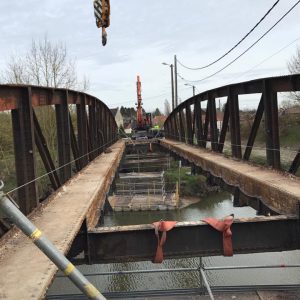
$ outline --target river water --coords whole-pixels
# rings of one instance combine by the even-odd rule
[[[197,221],[207,217],[212,217],[221,218],[229,214],[234,213],[236,218],[247,217],[255,217],[256,211],[249,207],[237,208],[233,206],[232,196],[226,192],[222,192],[217,194],[207,197],[199,202],[183,209],[175,211],[125,212],[115,213],[104,218],[104,226],[124,225],[145,224],[160,220]],[[190,288],[199,287],[199,276],[198,272],[180,272],[182,273],[144,274],[140,274],[115,276],[94,276],[88,278],[102,291],[129,291],[148,290],[167,289]],[[291,284],[300,284],[300,270],[295,268],[287,269],[282,268],[280,269],[236,270],[224,271],[210,271],[206,273],[210,284],[215,286],[260,285]],[[205,257],[201,260],[205,266],[222,266],[288,264],[300,264],[300,251],[288,251],[290,252],[266,253],[235,255],[231,257],[213,256],[215,257]],[[165,268],[170,268],[197,267],[199,264],[199,258],[190,258],[186,259],[175,259],[165,260],[161,265],[157,265],[150,262],[141,262],[98,265],[82,265],[78,268],[84,273],[92,273],[110,271]],[[56,278],[53,283],[47,295],[60,294],[69,294],[80,293],[67,278]]]

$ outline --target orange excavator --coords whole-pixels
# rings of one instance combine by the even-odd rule
[[[147,113],[145,114],[145,118],[143,118],[143,114],[141,90],[141,85],[140,76],[137,76],[137,84],[136,82],[137,88],[137,101],[136,106],[137,112],[136,125],[135,129],[136,131],[141,130],[148,130],[151,128],[152,124],[152,122],[151,113]]]
[[[141,85],[140,76],[137,76],[137,80],[136,84],[137,90],[137,103],[135,103],[137,112],[136,119],[136,123],[133,129],[134,129],[134,134],[132,138],[134,139],[143,138],[152,138],[151,134],[149,130],[151,129],[152,125],[152,120],[151,113],[146,113],[144,117],[143,114],[141,90]]]

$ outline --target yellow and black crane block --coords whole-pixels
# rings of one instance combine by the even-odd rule
[[[102,28],[102,42],[103,46],[105,46],[107,42],[107,37],[106,28],[109,27],[110,23],[110,1],[108,0],[94,0],[94,12],[96,20],[96,24],[98,28]]]

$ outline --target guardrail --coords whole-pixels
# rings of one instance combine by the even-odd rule
[[[273,268],[271,269],[277,268],[275,269],[282,268],[300,268],[300,264],[284,265],[276,265],[278,264],[270,265],[253,265],[229,266],[209,267],[205,267],[202,262],[202,259],[200,258],[199,264],[197,267],[187,268],[176,268],[170,269],[166,268],[158,269],[150,269],[121,271],[102,272],[88,273],[83,274],[85,277],[104,276],[115,276],[137,274],[145,274],[162,273],[185,272],[199,272],[199,280],[200,284],[199,293],[204,294],[206,290],[211,300],[214,300],[214,296],[210,285],[205,272],[208,271],[229,270],[254,269],[268,269]],[[65,276],[60,274],[55,277],[58,278],[65,278]]]

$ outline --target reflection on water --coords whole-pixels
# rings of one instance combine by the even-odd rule
[[[160,220],[195,221],[200,220],[206,217],[213,217],[220,218],[233,212],[237,218],[244,217],[254,217],[257,213],[249,207],[237,208],[233,207],[231,195],[224,192],[206,198],[197,203],[178,211],[129,212],[118,212],[104,218],[104,226],[143,224]],[[184,273],[180,273],[146,274],[103,276],[88,277],[101,291],[151,290],[198,287],[200,282],[198,272],[192,272]],[[211,271],[207,272],[208,278],[211,285],[224,286],[228,285],[289,284],[300,284],[300,274],[299,269],[271,269],[224,271]],[[220,256],[208,257],[203,258],[203,265],[208,266],[242,265],[298,264],[300,260],[300,251],[291,251],[287,252],[251,254],[236,255],[232,257],[224,257]],[[189,258],[187,259],[175,259],[165,260],[161,265],[156,265],[149,262],[137,262],[100,265],[84,265],[78,267],[84,273],[92,273],[110,271],[132,270],[143,269],[197,267],[199,264],[199,258]],[[56,278],[48,294],[80,293],[67,278]]]

